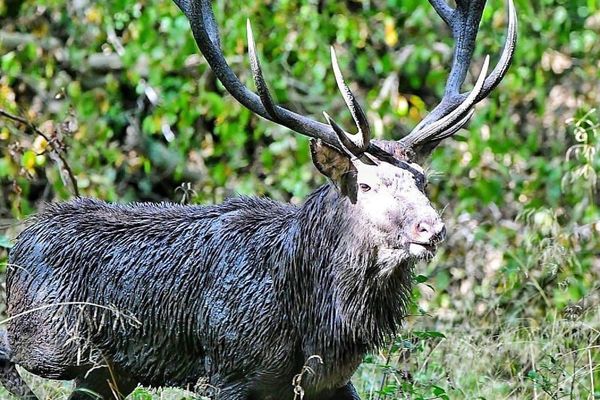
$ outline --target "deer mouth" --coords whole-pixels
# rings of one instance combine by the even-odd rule
[[[411,255],[421,258],[431,258],[435,254],[437,247],[436,243],[425,242],[411,241],[407,243],[408,245],[408,250]]]

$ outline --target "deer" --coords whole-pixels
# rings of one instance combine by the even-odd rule
[[[250,23],[247,27],[248,51],[256,93],[243,84],[228,64],[221,49],[217,23],[209,0],[174,0],[189,21],[197,46],[218,79],[234,98],[257,115],[309,138],[313,165],[328,180],[297,206],[259,197],[234,197],[216,205],[185,205],[166,203],[110,204],[86,197],[49,205],[29,220],[10,252],[6,282],[8,323],[0,332],[0,383],[19,398],[38,399],[18,373],[17,366],[44,378],[76,381],[69,399],[124,398],[138,386],[204,388],[211,398],[226,400],[295,400],[299,386],[306,400],[356,400],[360,398],[350,379],[364,357],[399,331],[410,299],[415,263],[430,260],[447,233],[445,225],[425,193],[426,175],[419,163],[440,143],[467,125],[477,104],[501,82],[511,63],[516,46],[517,18],[513,0],[507,0],[508,17],[506,38],[497,63],[488,75],[490,56],[486,56],[472,90],[463,92],[486,0],[457,0],[454,8],[442,0],[428,0],[450,29],[456,44],[442,101],[407,135],[398,140],[373,140],[366,114],[343,77],[332,46],[331,61],[337,85],[355,123],[356,133],[347,132],[325,112],[323,123],[276,104],[263,75]]]

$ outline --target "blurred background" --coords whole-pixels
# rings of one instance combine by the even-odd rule
[[[445,219],[449,236],[432,263],[417,266],[413,308],[401,333],[375,354],[367,356],[353,380],[365,399],[600,399],[600,198],[598,176],[600,169],[600,3],[596,0],[516,0],[520,36],[512,67],[500,86],[479,107],[468,128],[441,145],[428,161],[429,195]],[[0,0],[0,115],[0,206],[0,270],[5,272],[7,253],[25,218],[44,206],[44,202],[68,200],[76,193],[113,202],[156,201],[209,204],[239,194],[264,196],[297,203],[324,181],[310,161],[307,139],[252,115],[223,90],[199,54],[185,18],[173,3],[125,0],[98,3],[87,0]],[[351,128],[351,119],[336,88],[330,66],[329,46],[334,44],[347,81],[364,104],[376,137],[399,139],[405,134],[441,99],[454,45],[447,28],[426,0],[367,0],[363,1],[287,0],[254,2],[231,0],[214,3],[225,56],[244,82],[253,88],[246,48],[246,18],[251,19],[265,75],[277,100],[288,108],[320,120],[324,110]],[[471,74],[464,89],[469,89],[486,53],[496,62],[504,41],[507,18],[505,2],[490,0],[483,16]],[[66,386],[28,376],[39,395],[54,399],[66,398]],[[190,392],[139,389],[131,396],[138,399],[193,398]]]

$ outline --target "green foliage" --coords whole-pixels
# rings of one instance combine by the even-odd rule
[[[598,186],[600,135],[600,4],[596,1],[516,0],[519,17],[519,42],[514,63],[504,81],[479,108],[468,129],[438,148],[429,162],[430,197],[443,211],[450,236],[433,263],[417,267],[414,304],[401,335],[388,348],[368,357],[353,379],[366,399],[585,398],[600,395],[599,308],[600,196]],[[252,115],[226,94],[198,53],[185,18],[171,2],[112,1],[101,6],[91,2],[0,0],[0,108],[34,123],[47,138],[10,119],[0,119],[0,231],[0,262],[22,225],[18,221],[36,211],[44,201],[69,199],[73,193],[67,168],[71,168],[81,194],[111,201],[156,200],[209,203],[237,194],[263,195],[297,203],[323,180],[311,165],[307,140]],[[350,127],[350,118],[336,89],[329,63],[328,47],[335,44],[344,74],[366,106],[376,136],[395,140],[410,130],[442,96],[453,43],[442,21],[424,0],[318,1],[214,2],[225,56],[243,81],[253,88],[246,52],[246,18],[251,18],[267,80],[280,104],[320,120],[323,109]],[[484,13],[473,70],[491,53],[493,62],[501,50],[506,17],[504,1],[491,0]],[[65,390],[35,383],[53,398],[63,398]],[[148,399],[163,395],[139,388],[131,398]],[[177,392],[164,398],[183,398],[188,395]]]

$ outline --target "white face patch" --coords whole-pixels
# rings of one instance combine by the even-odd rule
[[[418,208],[424,207],[431,208],[430,202],[422,191],[424,175],[418,176],[421,172],[415,169],[416,174],[409,170],[388,164],[383,162],[382,165],[357,165],[358,200],[357,204],[367,217],[375,226],[384,227],[392,223],[398,223],[401,211],[405,206],[414,205]]]
[[[357,181],[359,187],[358,196],[358,204],[360,204],[362,211],[366,213],[371,221],[377,224],[381,220],[386,220],[386,211],[394,209],[398,201],[394,188],[392,186],[397,179],[391,171],[382,170],[381,166],[375,166],[365,165],[358,168]],[[365,191],[364,185],[368,185],[368,190]]]
[[[365,220],[365,225],[371,227],[370,235],[375,241],[380,243],[379,254],[381,266],[390,265],[397,265],[398,260],[407,258],[424,259],[430,258],[433,254],[435,248],[422,243],[416,243],[418,234],[417,227],[420,221],[439,221],[439,216],[424,193],[425,181],[424,171],[419,165],[411,163],[401,163],[394,165],[383,162],[377,165],[369,165],[359,162],[355,164],[357,172],[357,200],[355,206]]]

